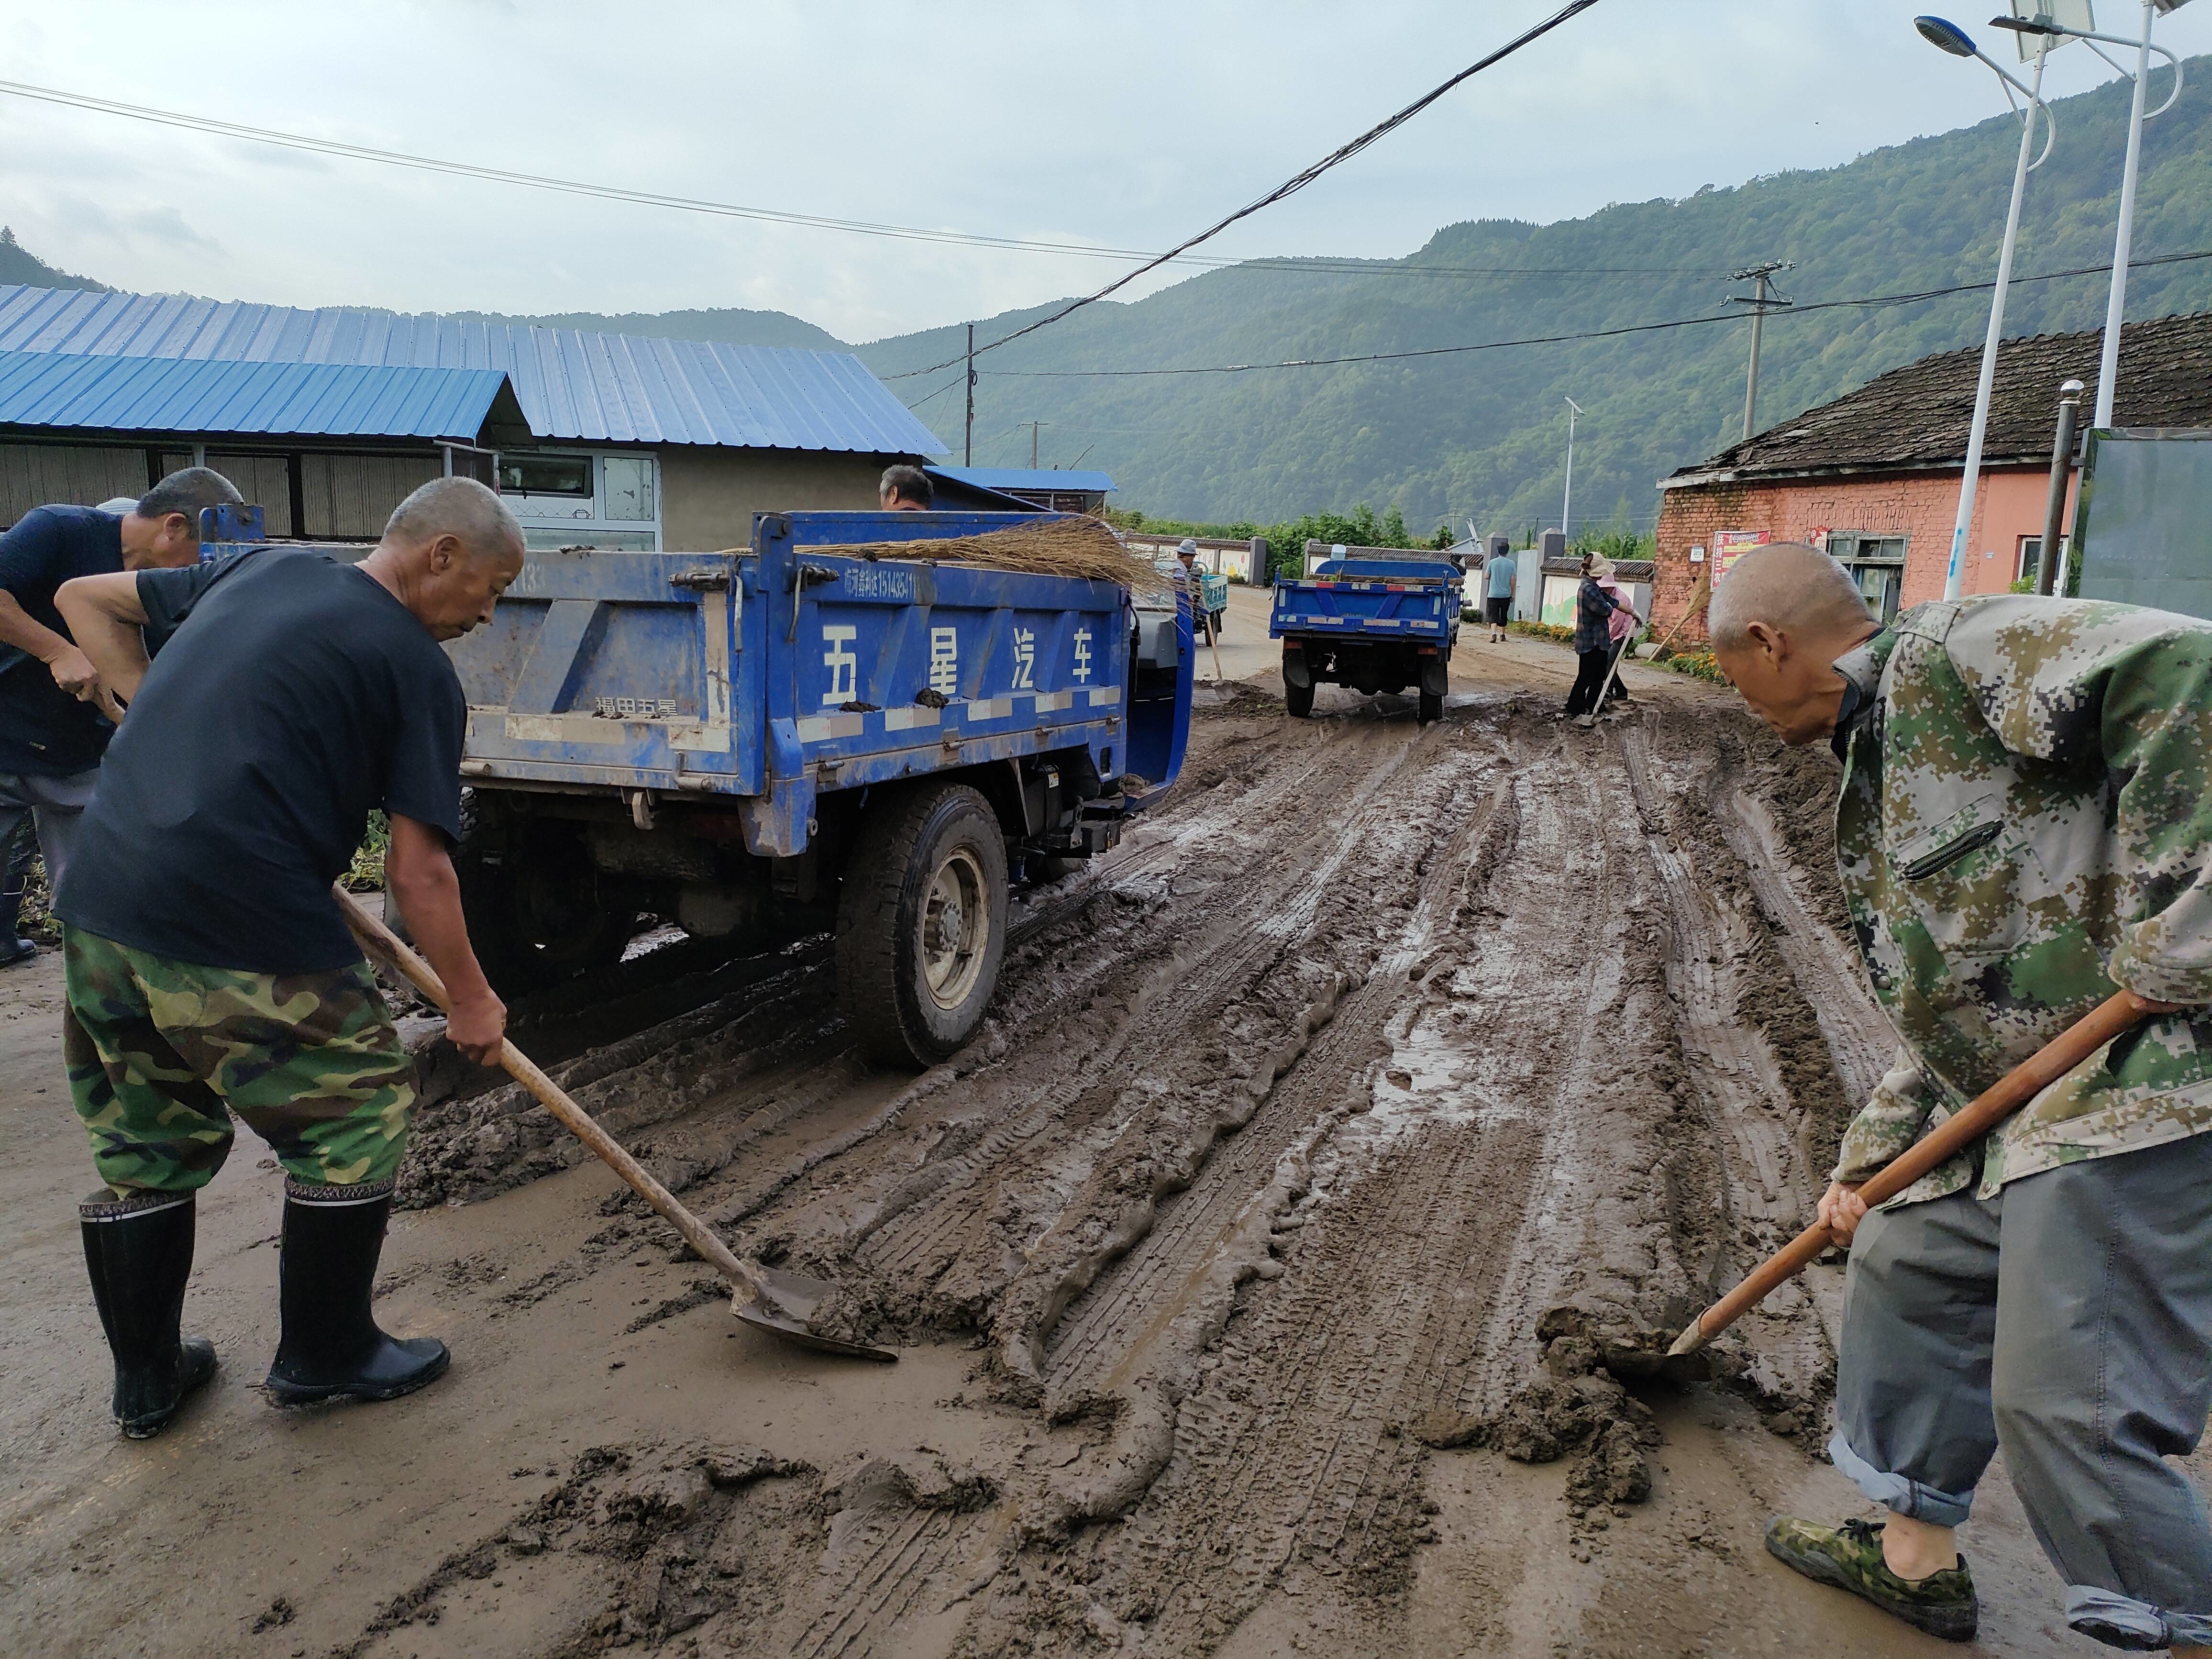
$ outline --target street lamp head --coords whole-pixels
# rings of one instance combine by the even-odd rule
[[[2059,389],[2062,398],[2078,398],[2086,389],[2084,382],[2077,378],[2072,378],[2063,382]]]
[[[1963,58],[1972,58],[1978,55],[1976,47],[1969,36],[1957,26],[1943,19],[1929,14],[1914,18],[1914,27],[1925,40],[1948,54]]]

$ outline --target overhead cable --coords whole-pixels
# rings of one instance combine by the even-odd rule
[[[1329,170],[1354,157],[1473,76],[1496,64],[1597,3],[1599,0],[1571,0],[1560,9],[1272,190],[1092,294],[1069,302],[1049,314],[973,350],[894,379],[935,373],[1054,325],[1080,309],[1106,297],[1248,217],[1304,188]]]
[[[998,378],[1105,378],[1242,374],[1266,370],[1390,362],[1605,338],[1741,320],[1741,314],[1731,311],[1576,332],[1396,351],[1238,364],[1139,368],[977,371]],[[1777,319],[1832,309],[1888,307],[1993,289],[1994,282],[1984,281],[1891,295],[1799,303],[1788,311],[1773,313]],[[2109,273],[2110,263],[2010,278],[2013,286]],[[2212,258],[2212,249],[2132,259],[2131,270]]]

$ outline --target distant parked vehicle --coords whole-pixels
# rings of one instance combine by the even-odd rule
[[[1310,715],[1316,684],[1336,682],[1368,694],[1402,692],[1408,685],[1419,685],[1418,720],[1425,725],[1441,718],[1448,683],[1449,663],[1461,620],[1462,575],[1456,563],[1443,554],[1410,550],[1401,556],[1322,560],[1309,575],[1277,580],[1268,634],[1283,641],[1286,709],[1294,718]]]

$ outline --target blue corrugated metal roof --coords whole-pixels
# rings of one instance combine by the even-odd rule
[[[157,358],[503,370],[510,379],[532,433],[543,438],[908,454],[941,454],[945,447],[851,354],[728,345],[337,307],[309,310],[170,295],[103,295],[0,284],[0,351]]]
[[[476,439],[507,384],[505,374],[495,369],[398,368],[75,355],[0,349],[0,423],[160,433],[374,436]]]
[[[930,470],[981,488],[1003,491],[1019,490],[1052,490],[1110,493],[1116,488],[1112,478],[1103,471],[1091,471],[1015,468],[938,466]]]

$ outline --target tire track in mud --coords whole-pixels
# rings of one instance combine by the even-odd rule
[[[1763,1100],[1778,1133],[1747,1150],[1735,1137],[1746,1082],[1776,1070],[1710,961],[1744,919],[1683,856],[1650,777],[1645,741],[1632,729],[1590,749],[1557,743],[1525,757],[1510,785],[1510,819],[1495,806],[1459,839],[1476,842],[1503,819],[1513,830],[1449,908],[1455,920],[1495,916],[1487,937],[1455,933],[1441,953],[1422,925],[1434,904],[1414,907],[1395,958],[1352,993],[1280,1092],[1304,1097],[1310,1133],[1278,1163],[1265,1255],[1169,1415],[1165,1463],[1109,1550],[1117,1616],[1142,1625],[1148,1652],[1209,1652],[1276,1588],[1363,1602],[1366,1640],[1344,1651],[1390,1653],[1395,1643],[1374,1615],[1408,1584],[1423,1527],[1423,1455],[1401,1430],[1428,1408],[1493,1412],[1528,1370],[1538,1313],[1559,1302],[1669,1333],[1720,1265],[1717,1211],[1786,1200],[1789,1103]],[[1175,1205],[1206,1227],[1170,1214],[1074,1309],[1052,1351],[1058,1387],[1079,1401],[1085,1381],[1123,1386],[1182,1299],[1224,1289],[1188,1238],[1230,1256],[1270,1194],[1243,1136]],[[1795,1316],[1753,1357],[1763,1393],[1812,1386],[1826,1355],[1813,1322]],[[1002,1595],[975,1616],[962,1650],[1000,1652],[1054,1597]],[[1336,1039],[1363,1012],[1393,1009],[1382,1056]],[[1635,1073],[1686,1073],[1658,1100]],[[1668,1166],[1698,1137],[1707,1140],[1686,1179]],[[1168,1256],[1183,1257],[1180,1276],[1146,1271]],[[1523,841],[1545,856],[1514,861]]]
[[[1086,1054],[1050,1026],[1032,1038],[1032,1047],[1061,1051],[1042,1076],[991,1079],[1000,1091],[1023,1091],[1013,1123],[884,1227],[862,1223],[852,1263],[871,1276],[934,1267],[939,1285],[969,1264],[963,1301],[995,1269],[999,1286],[985,1293],[1001,1381],[1045,1385],[1047,1415],[1064,1419],[1101,1408],[1115,1419],[1115,1431],[1076,1474],[1010,1502],[981,1542],[1000,1542],[1018,1515],[1024,1528],[1053,1524],[1039,1517],[1118,1510],[1143,1495],[1156,1461],[1128,1441],[1158,1417],[1158,1401],[1130,1399],[1131,1379],[1092,1379],[1108,1387],[1067,1389],[1044,1346],[1070,1300],[1123,1304],[1120,1293],[1084,1295],[1095,1273],[1133,1249],[1170,1260],[1206,1218],[1223,1224],[1207,1197],[1245,1206],[1282,1150],[1282,1139],[1310,1123],[1310,1074],[1340,1079],[1373,1059],[1372,1026],[1345,1018],[1362,994],[1340,988],[1401,934],[1374,919],[1418,900],[1439,833],[1455,846],[1470,839],[1472,823],[1450,834],[1460,797],[1435,776],[1441,732],[1426,743],[1384,731],[1351,740],[1363,777],[1328,779],[1339,810],[1316,827],[1328,855],[1306,867],[1261,866],[1263,910],[1246,898],[1239,915],[1266,915],[1267,926],[1213,921],[1163,956],[1140,991],[1117,1010],[1114,1031]],[[1241,1051],[1276,1044],[1247,1079],[1244,1102],[1206,1091],[1199,1110],[1173,1123],[1146,1115],[1158,1103],[1158,1084],[1198,1060],[1218,1070],[1212,1051],[1224,1013],[1249,1022],[1255,987],[1319,941],[1339,942],[1319,1002],[1292,1019],[1231,1034]],[[911,1584],[991,1576],[990,1550],[946,1536],[971,1554],[915,1566]],[[1002,1228],[1013,1212],[1049,1220],[1034,1234],[976,1248],[978,1205]],[[1496,749],[1476,744],[1444,759],[1455,775],[1469,775],[1495,761]],[[1102,1072],[1103,1082],[1067,1100],[1066,1072]],[[1029,1164],[1032,1152],[1067,1167],[1056,1183]],[[916,1610],[888,1605],[870,1629]],[[1354,848],[1366,877],[1346,884]],[[1297,1088],[1277,1087],[1269,1080],[1287,1070]],[[1140,1173],[1133,1194],[1116,1170]],[[1050,1204],[1028,1210],[1048,1183]],[[1332,733],[1325,755],[1347,746]]]
[[[1404,1606],[1428,1532],[1430,1454],[1406,1430],[1428,1413],[1496,1414],[1539,1360],[1538,1317],[1565,1303],[1614,1330],[1664,1328],[1807,1200],[1803,1112],[1746,1004],[1749,966],[1783,975],[1855,1068],[1873,1051],[1838,995],[1841,946],[1797,877],[1737,737],[1664,709],[1579,734],[1496,701],[1459,704],[1430,729],[1363,712],[1299,723],[1236,707],[1200,721],[1188,781],[1115,856],[1029,900],[992,1015],[969,1049],[918,1079],[866,1076],[801,988],[749,1026],[774,1063],[731,1037],[732,1066],[650,1133],[651,1161],[734,1242],[839,1279],[884,1336],[969,1335],[980,1352],[969,1376],[1035,1449],[990,1470],[987,1498],[951,1502],[844,1476],[808,1531],[773,1545],[793,1561],[769,1626],[710,1620],[706,1650],[739,1655],[1208,1653],[1279,1593],[1344,1608],[1344,1654],[1405,1651]],[[1816,1322],[1789,1305],[1744,1328],[1752,1384],[1770,1402],[1817,1393],[1826,1355]],[[618,1200],[613,1224],[528,1289],[552,1296],[663,1230]]]

